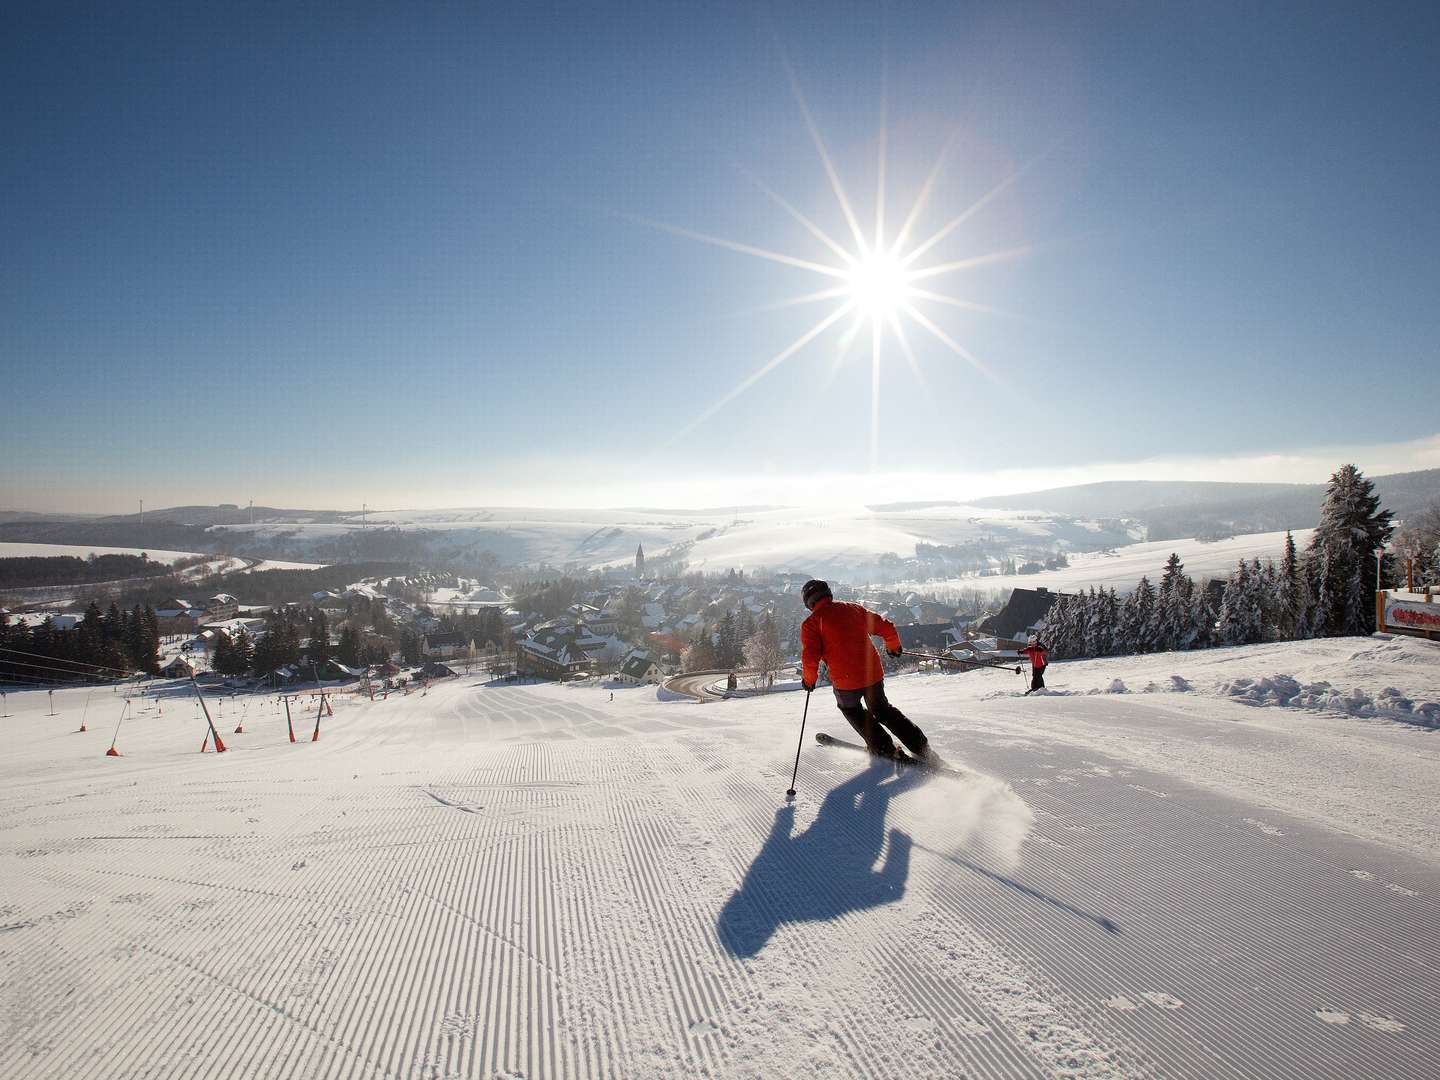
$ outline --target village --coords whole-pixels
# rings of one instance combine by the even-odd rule
[[[798,661],[804,573],[655,576],[647,573],[643,549],[638,547],[633,566],[586,579],[566,577],[512,587],[513,596],[494,583],[437,571],[373,578],[277,604],[253,604],[228,591],[200,599],[176,595],[134,614],[136,623],[153,624],[155,675],[262,689],[354,680],[386,689],[418,680],[481,672],[498,679],[567,681],[598,679],[608,685],[658,685],[679,674],[715,674],[733,690],[743,681],[768,688]],[[862,601],[896,624],[906,653],[897,666],[943,659],[958,668],[1014,663],[1027,635],[1040,627],[1057,594],[1044,589],[1014,589],[1004,607],[964,609],[911,593],[833,582],[837,598]],[[35,643],[81,633],[89,623],[126,619],[93,598],[84,610],[4,612],[10,631],[28,631]],[[64,664],[58,670],[38,665],[31,678],[64,681]]]

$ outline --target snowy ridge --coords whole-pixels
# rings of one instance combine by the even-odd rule
[[[337,522],[237,524],[211,527],[239,550],[250,550],[246,542],[263,542],[266,553],[278,550],[302,558],[383,529],[399,530],[437,558],[492,553],[504,562],[597,567],[630,564],[640,543],[651,559],[678,556],[695,569],[764,568],[840,575],[871,566],[882,555],[914,556],[916,544],[961,544],[986,538],[1048,553],[1056,547],[1085,551],[1134,541],[1134,534],[1105,530],[1099,524],[1039,513],[987,510],[955,504],[901,510],[856,506],[826,508],[765,508],[740,512],[587,510],[496,508],[423,511],[371,512],[364,525],[358,518]]]

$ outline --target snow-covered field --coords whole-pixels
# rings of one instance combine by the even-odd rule
[[[150,549],[35,543],[0,542],[0,558],[45,557],[71,556],[83,559],[90,555],[134,555],[147,554],[152,561],[169,565],[181,559],[198,557],[200,553]]]
[[[180,686],[123,722],[117,759],[103,756],[123,704],[111,689],[65,691],[10,693],[0,724],[0,1018],[0,1076],[37,1077],[795,1077],[1432,1077],[1440,1074],[1440,742],[1424,716],[1440,702],[1440,645],[1378,637],[1054,664],[1049,696],[1020,697],[1021,679],[999,671],[893,677],[889,691],[965,778],[874,768],[863,755],[805,743],[794,804],[786,803],[802,699],[798,692],[705,705],[661,700],[656,691],[450,681],[404,698],[339,700],[318,741],[289,744],[279,698],[214,701],[229,753],[198,754],[204,723]],[[1343,714],[1313,695],[1235,696],[1276,676],[1412,705],[1374,718]],[[846,731],[823,692],[810,702],[809,730]],[[301,739],[309,739],[314,703],[294,703]]]
[[[310,570],[322,568],[326,564],[313,562],[302,562],[282,560],[263,559],[250,568],[250,572],[257,572],[275,570]]]
[[[1054,591],[1071,592],[1092,587],[1115,588],[1123,592],[1131,591],[1143,575],[1156,584],[1171,553],[1179,553],[1187,574],[1195,580],[1227,577],[1239,560],[1272,559],[1278,563],[1284,551],[1285,535],[1284,531],[1243,535],[1215,542],[1186,539],[1129,544],[1109,552],[1094,552],[1069,555],[1067,568],[1024,575],[1005,575],[957,578],[940,581],[908,582],[898,586],[922,590],[970,589],[991,590],[1006,595],[1014,588],[1034,588],[1043,586]],[[1314,530],[1296,530],[1293,534],[1298,549],[1304,550]]]
[[[959,544],[988,537],[1049,552],[1058,545],[1072,551],[1131,542],[1133,536],[1045,514],[942,505],[903,510],[876,510],[858,505],[825,509],[785,508],[738,512],[508,509],[372,512],[363,527],[358,518],[348,522],[216,526],[213,531],[235,535],[237,542],[260,540],[298,556],[319,550],[364,528],[392,528],[425,535],[427,550],[436,557],[455,558],[491,552],[507,563],[547,563],[555,567],[629,565],[640,543],[652,559],[673,551],[697,569],[764,568],[839,575],[874,562],[883,553],[913,557],[916,543]]]
[[[197,579],[213,574],[234,572],[248,568],[252,571],[283,569],[315,569],[325,565],[321,563],[277,560],[249,560],[234,556],[208,556],[203,553],[134,548],[101,547],[77,545],[2,542],[0,546],[0,558],[13,557],[41,557],[72,556],[84,558],[91,554],[147,555],[151,561],[170,565],[181,559],[204,558],[205,562],[185,569],[182,573],[186,579]]]

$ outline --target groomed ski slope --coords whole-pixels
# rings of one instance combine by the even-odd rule
[[[1440,701],[1440,648],[1377,637],[1053,665],[1054,695],[1020,698],[1014,673],[899,676],[889,691],[969,780],[874,768],[861,754],[804,743],[796,801],[785,804],[802,700],[799,692],[708,705],[661,700],[654,689],[487,685],[468,677],[379,702],[339,698],[317,742],[288,743],[278,699],[229,699],[217,720],[230,752],[198,754],[204,724],[182,686],[124,720],[117,759],[104,757],[122,701],[111,689],[66,691],[9,693],[0,736],[0,1077],[241,1077],[1083,1077],[1433,1077],[1440,1074],[1440,746],[1420,707]],[[1347,716],[1306,703],[1249,704],[1226,688],[1283,675],[1308,686],[1321,674],[1378,702],[1391,687],[1411,703],[1409,718]],[[809,730],[846,731],[822,692],[811,701]],[[309,740],[315,705],[296,702],[296,730]]]

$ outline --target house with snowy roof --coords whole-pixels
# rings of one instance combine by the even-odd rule
[[[239,603],[236,597],[227,593],[219,593],[207,599],[201,619],[207,623],[221,622],[235,618],[239,613]]]
[[[635,685],[658,684],[663,676],[658,662],[647,649],[637,648],[630,651],[623,659],[614,677],[616,681]]]

